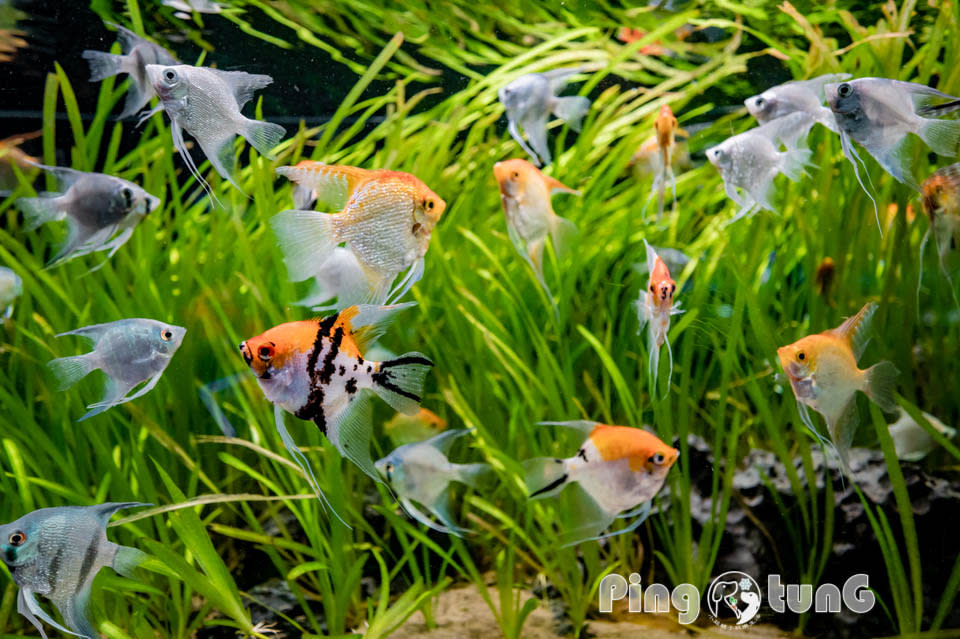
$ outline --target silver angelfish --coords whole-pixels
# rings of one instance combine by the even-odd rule
[[[780,172],[793,181],[799,180],[812,153],[804,145],[806,136],[815,121],[808,113],[796,112],[732,137],[706,151],[707,158],[721,172],[727,196],[741,207],[740,211],[731,219],[731,223],[759,208],[775,211],[771,201],[774,179]],[[781,151],[781,144],[786,148]]]
[[[20,588],[17,601],[18,612],[37,628],[42,638],[47,637],[40,620],[66,634],[96,639],[100,636],[90,620],[89,603],[92,582],[102,567],[109,566],[124,577],[134,578],[133,569],[148,557],[142,551],[110,542],[106,536],[106,526],[111,516],[120,509],[152,505],[135,502],[125,502],[83,507],[59,507],[36,510],[11,523],[0,526],[0,558],[10,570],[14,581]],[[57,623],[39,604],[35,598],[38,593],[53,602],[63,619],[64,625]]]
[[[187,65],[165,66],[148,64],[145,71],[161,102],[159,107],[145,116],[151,115],[158,109],[164,110],[170,118],[173,143],[190,171],[213,198],[209,184],[205,181],[184,144],[182,129],[194,137],[215,170],[242,192],[234,177],[236,162],[234,142],[237,135],[242,136],[265,157],[271,158],[270,152],[282,139],[286,129],[277,124],[250,119],[242,115],[241,110],[253,97],[254,92],[271,84],[272,78],[266,75],[255,75],[240,71],[224,71]]]
[[[95,252],[109,251],[107,260],[126,243],[141,220],[160,205],[161,200],[132,182],[110,175],[83,172],[67,168],[35,165],[54,174],[63,192],[50,197],[20,198],[15,202],[25,216],[25,231],[31,231],[48,222],[66,220],[69,228],[67,240],[46,267]]]
[[[898,458],[903,461],[918,462],[935,449],[938,443],[925,428],[916,421],[901,407],[899,419],[889,425],[889,430]],[[957,430],[948,426],[932,415],[926,412],[922,412],[922,417],[941,435],[949,440],[956,436]]]
[[[104,396],[100,401],[87,407],[89,410],[79,421],[92,417],[112,407],[135,399],[147,393],[156,385],[165,369],[182,342],[186,329],[154,320],[135,318],[88,326],[56,335],[77,335],[91,340],[95,343],[93,351],[82,355],[54,359],[47,364],[60,383],[59,390],[68,388],[94,370],[101,369],[108,377]],[[128,395],[134,388],[145,382],[144,386],[135,393]]]
[[[403,445],[375,463],[377,471],[385,477],[395,492],[401,504],[411,517],[430,528],[445,533],[461,536],[470,530],[455,525],[449,509],[450,493],[449,488],[450,482],[456,481],[475,487],[491,473],[491,467],[485,463],[458,464],[450,462],[447,456],[451,444],[458,438],[471,431],[462,429],[444,432],[427,440]],[[440,523],[435,522],[415,506],[414,501],[423,505]]]
[[[117,29],[117,37],[124,55],[118,55],[107,52],[88,50],[82,52],[82,57],[88,60],[91,72],[90,82],[100,81],[108,77],[124,73],[129,74],[131,82],[128,88],[125,104],[119,119],[129,118],[144,108],[156,94],[146,75],[145,67],[149,64],[174,65],[179,63],[170,52],[158,45],[143,39],[133,32],[118,25],[107,23]]]
[[[822,124],[834,132],[838,132],[836,121],[829,107],[824,106],[824,86],[829,83],[841,82],[850,79],[852,75],[845,73],[822,75],[808,80],[788,82],[771,88],[744,101],[745,106],[761,125],[794,112],[805,112],[812,116],[816,122]]]
[[[22,280],[12,269],[5,267],[0,267],[0,316],[7,318],[11,317],[13,312],[13,303],[22,293]]]
[[[942,115],[960,108],[960,99],[924,85],[881,78],[860,78],[847,82],[827,84],[824,88],[826,98],[839,128],[843,152],[852,165],[858,182],[873,202],[879,227],[880,220],[876,201],[861,179],[859,169],[864,163],[850,141],[858,142],[894,178],[917,191],[922,190],[913,175],[912,156],[907,147],[908,133],[919,136],[937,155],[955,156],[960,136],[960,120],[941,120],[925,117]],[[935,100],[950,100],[934,106]]]
[[[557,93],[568,84],[572,76],[582,72],[580,68],[555,69],[545,73],[534,73],[521,76],[498,90],[498,95],[508,117],[508,131],[538,167],[550,163],[552,158],[547,140],[546,125],[551,113],[563,120],[575,131],[580,131],[582,120],[591,104],[587,98],[578,96],[558,97]],[[521,127],[529,139],[530,147],[525,143],[520,132]]]

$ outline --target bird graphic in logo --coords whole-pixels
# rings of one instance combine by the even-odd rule
[[[720,624],[719,617],[727,615],[723,613],[720,605],[721,601],[733,614],[737,620],[735,626],[743,626],[749,624],[754,620],[760,608],[761,598],[759,587],[753,579],[744,573],[736,571],[729,571],[714,579],[708,593],[708,603],[714,622]]]

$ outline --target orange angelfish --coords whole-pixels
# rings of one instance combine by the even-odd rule
[[[678,127],[678,122],[669,105],[663,104],[654,123],[655,136],[657,147],[659,151],[659,171],[656,176],[644,211],[656,192],[658,199],[658,220],[662,217],[665,204],[665,190],[668,180],[672,188],[674,201],[676,204],[676,182],[672,166],[673,162],[673,155],[676,148],[676,142],[675,137],[678,132],[686,136],[688,134]]]
[[[683,312],[674,301],[676,286],[665,263],[644,239],[647,256],[647,262],[650,275],[646,289],[642,291],[636,303],[639,321],[638,335],[646,326],[648,330],[649,372],[653,391],[651,395],[656,396],[659,367],[659,358],[660,348],[666,344],[669,362],[669,370],[667,380],[667,394],[669,390],[673,366],[672,355],[668,335],[672,315],[679,314]]]
[[[858,423],[855,395],[860,390],[885,411],[894,412],[897,407],[893,397],[898,370],[891,362],[883,361],[863,371],[856,365],[869,340],[868,333],[871,320],[877,306],[872,302],[867,304],[854,316],[849,318],[838,327],[819,334],[807,336],[796,342],[778,349],[778,357],[794,392],[802,421],[824,445],[831,447],[837,452],[844,470],[848,472],[848,455]],[[813,425],[807,406],[818,412],[825,418],[830,441],[826,441]]]
[[[369,393],[374,393],[396,410],[408,415],[416,414],[419,409],[423,383],[432,362],[420,353],[410,352],[388,361],[377,362],[364,359],[364,348],[378,339],[397,313],[416,304],[408,303],[391,306],[356,305],[326,318],[285,323],[240,343],[240,351],[267,399],[275,405],[276,426],[287,449],[304,471],[320,499],[329,506],[314,477],[306,458],[293,441],[285,427],[283,411],[290,412],[300,419],[313,421],[341,453],[378,482],[379,477],[371,458],[369,447],[372,429]]]
[[[344,165],[327,165],[321,162],[303,161],[295,166],[279,167],[276,172],[313,191],[320,202],[337,212],[324,214],[309,210],[287,210],[275,216],[271,221],[292,281],[301,281],[317,276],[319,280],[335,272],[333,282],[318,282],[319,288],[337,293],[336,309],[359,303],[385,303],[399,300],[424,273],[424,259],[433,229],[445,209],[446,202],[413,174],[387,170],[370,170]],[[342,264],[332,270],[325,262],[336,255],[335,248],[342,243],[355,255],[356,263]],[[391,289],[395,278],[405,270],[404,278]],[[354,276],[359,270],[364,277]]]
[[[585,438],[576,455],[565,459],[546,457],[524,461],[525,479],[531,498],[542,498],[557,495],[569,484],[576,484],[579,489],[569,514],[572,520],[563,535],[566,546],[634,531],[650,513],[653,498],[660,490],[670,469],[679,457],[679,451],[665,443],[652,433],[638,428],[606,425],[590,421],[542,422],[543,425],[557,425],[579,430]],[[627,527],[614,533],[602,534],[616,519],[634,519]]]
[[[562,254],[569,237],[577,232],[573,223],[555,214],[552,207],[551,195],[557,191],[580,195],[579,191],[573,190],[552,177],[545,175],[530,163],[521,159],[512,159],[494,164],[494,174],[498,183],[505,214],[509,236],[516,249],[529,263],[556,312],[556,305],[544,278],[542,264],[542,254],[547,236],[551,237],[557,255]]]

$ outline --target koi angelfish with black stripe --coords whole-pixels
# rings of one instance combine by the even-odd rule
[[[284,323],[239,344],[242,356],[255,375],[266,397],[277,407],[305,420],[313,421],[342,454],[376,480],[380,480],[371,459],[369,445],[372,428],[368,395],[372,391],[396,410],[407,415],[415,415],[420,407],[423,382],[432,362],[420,353],[412,352],[384,362],[367,361],[362,353],[381,336],[397,312],[415,305],[407,303],[389,306],[357,305],[325,318]],[[286,433],[281,412],[277,412],[277,425],[287,447],[311,478],[312,474],[305,458]],[[322,500],[326,501],[315,482],[314,488]]]
[[[89,603],[91,584],[101,567],[110,566],[123,576],[133,577],[133,569],[148,556],[137,549],[114,544],[107,539],[105,530],[110,517],[121,509],[151,504],[131,503],[109,503],[86,507],[61,507],[40,509],[0,527],[0,558],[7,566],[20,589],[17,610],[30,621],[45,639],[46,634],[38,618],[62,632],[92,639],[99,637],[89,618]],[[52,601],[62,616],[66,627],[58,623],[47,614],[34,598],[34,594],[41,594]]]

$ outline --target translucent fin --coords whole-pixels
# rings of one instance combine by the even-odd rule
[[[573,76],[584,71],[581,67],[564,68],[547,71],[542,74],[547,80],[550,91],[555,94],[560,91],[562,91],[571,80]]]
[[[858,361],[869,343],[869,333],[873,316],[877,308],[877,304],[873,302],[868,302],[855,315],[848,318],[838,327],[827,332],[849,343]]]
[[[412,287],[416,283],[422,278],[425,268],[425,260],[420,258],[413,263],[399,283],[386,295],[386,303],[395,303],[405,295]]]
[[[852,144],[850,137],[841,130],[840,135],[843,153],[853,166],[856,179],[863,190],[871,200],[874,206],[877,224],[882,237],[883,231],[880,221],[878,205],[871,192],[864,184],[860,174],[860,167],[866,172],[866,168],[862,160]],[[868,181],[870,180],[868,172],[867,174]]]
[[[276,168],[275,172],[300,185],[315,190],[318,202],[331,210],[338,211],[344,208],[349,198],[374,175],[374,171],[343,165],[328,165],[321,162],[311,161],[302,161],[296,165]]]
[[[67,634],[77,636],[84,636],[68,629],[58,623],[43,610],[35,599],[34,594],[29,588],[21,588],[18,598],[18,611],[22,614],[39,630],[42,637],[46,639],[46,635],[41,625],[36,618],[38,618],[58,630]],[[98,639],[95,635],[88,638],[91,639]]]
[[[550,232],[555,251],[558,257],[561,257],[567,253],[572,238],[576,236],[578,232],[576,225],[571,221],[556,215],[554,215],[551,221],[551,228]]]
[[[112,567],[118,574],[128,578],[135,578],[134,570],[144,561],[150,556],[135,548],[124,546],[118,546],[113,560]],[[139,505],[148,505],[146,504],[136,504]]]
[[[567,547],[588,541],[602,538],[601,533],[615,521],[617,513],[610,513],[604,510],[580,484],[574,482],[571,488],[558,497],[558,501],[561,530],[560,539],[561,547]]]
[[[369,305],[356,305],[343,310],[339,315],[339,319],[350,333],[359,349],[364,351],[381,337],[395,320],[398,313],[416,306],[416,302],[403,303],[385,306]]]
[[[65,219],[66,213],[62,208],[63,201],[61,197],[55,197],[45,198],[38,197],[34,198],[20,198],[16,200],[16,204],[23,214],[25,219],[24,231],[29,232],[49,222]]]
[[[888,147],[881,148],[873,147],[865,147],[877,161],[886,172],[902,183],[919,192],[921,188],[913,176],[911,167],[913,163],[908,143],[908,139],[905,135],[896,143]],[[960,126],[960,121],[954,123]]]
[[[286,428],[284,411],[279,405],[274,405],[275,426],[288,452],[304,473],[308,482],[325,510],[329,510],[347,529],[353,529],[337,512],[321,490],[307,458],[296,444]]]
[[[235,178],[236,166],[235,140],[237,134],[233,132],[210,137],[212,131],[208,131],[200,138],[194,137],[206,157],[218,174],[231,183],[234,187],[243,192]]]
[[[119,383],[109,376],[105,386],[105,392],[103,397],[100,401],[88,406],[88,412],[83,415],[78,421],[84,421],[101,413],[125,401],[124,396],[133,388],[134,384],[124,383]]]
[[[103,336],[116,329],[115,322],[108,322],[88,326],[57,334],[56,337],[60,337],[70,335],[74,335],[90,339],[96,345]]]
[[[86,50],[82,52],[81,56],[88,61],[91,74],[90,81],[93,82],[101,81],[106,78],[121,73],[127,72],[124,68],[125,56],[118,55],[100,51]]]
[[[545,117],[521,122],[530,144],[542,162],[544,166],[551,164],[552,158],[548,142],[546,129],[547,121]]]
[[[198,393],[202,402],[217,424],[224,436],[229,437],[236,437],[236,431],[232,424],[215,400],[214,393],[218,392],[232,386],[236,385],[242,378],[246,377],[247,372],[242,372],[230,376],[213,381],[200,387]]]
[[[282,126],[272,123],[246,119],[244,128],[240,130],[243,136],[260,154],[269,159],[273,159],[271,152],[280,142],[287,131]]]
[[[622,529],[615,532],[606,533],[567,543],[564,547],[567,547],[581,543],[611,538],[616,536],[633,532],[635,530],[646,521],[650,514],[652,506],[652,501],[648,501],[636,509],[627,513],[617,516],[616,519],[625,519],[635,515],[636,517],[630,524]]]
[[[50,361],[47,365],[58,382],[57,390],[64,390],[74,385],[81,379],[98,367],[91,352],[83,355],[60,358]]]
[[[454,441],[460,437],[471,433],[471,429],[457,429],[446,431],[422,442],[435,448],[446,455]]]
[[[572,96],[568,97],[556,97],[552,112],[559,118],[563,120],[575,131],[580,132],[583,118],[589,110],[591,103],[589,99],[579,96]]]
[[[797,182],[802,176],[806,175],[805,168],[809,163],[811,155],[811,150],[804,148],[797,149],[789,149],[780,155],[781,161],[780,171],[792,181]]]
[[[448,485],[440,494],[434,502],[430,504],[424,504],[430,512],[434,514],[438,520],[450,533],[461,537],[466,534],[472,534],[473,531],[459,526],[454,523],[454,518],[450,510],[450,490]]]
[[[587,420],[573,420],[569,421],[542,421],[537,423],[538,426],[559,426],[572,429],[581,433],[585,439],[589,436],[600,423],[598,422]]]
[[[477,488],[492,476],[492,468],[489,464],[483,463],[472,463],[470,464],[454,464],[456,475],[455,479],[473,488]]]
[[[657,341],[654,331],[654,325],[651,324],[648,331],[648,348],[649,352],[648,367],[648,373],[650,377],[651,396],[656,396],[658,392],[658,383],[660,346]]]
[[[927,120],[919,132],[920,136],[934,152],[940,155],[951,157],[956,156],[958,143],[960,143],[960,121],[954,120]]]
[[[104,526],[106,526],[113,514],[120,510],[129,508],[153,506],[153,503],[135,502],[110,502],[91,507]]]
[[[666,397],[670,392],[672,380],[673,364],[672,349],[668,338],[665,338],[664,343],[666,347],[669,367],[668,368],[668,372],[666,380],[666,388],[663,397]]]
[[[255,92],[271,84],[273,81],[272,77],[267,75],[251,74],[241,71],[223,71],[215,69],[208,69],[214,72],[230,87],[234,94],[237,101],[238,108],[241,109],[253,98]]]
[[[524,472],[524,482],[527,489],[529,498],[536,499],[551,497],[559,493],[566,485],[569,478],[564,460],[550,457],[541,457],[522,461]]]
[[[200,172],[188,150],[184,141],[182,133],[182,129],[176,121],[172,119],[171,124],[171,133],[174,146],[180,155],[191,174],[196,178],[213,202],[218,206],[223,208],[222,204],[213,192],[212,188],[204,178]],[[139,120],[138,125],[148,118],[161,107],[157,108],[146,114]]]
[[[424,380],[433,363],[422,354],[415,352],[411,352],[402,355],[398,358],[380,363],[379,371],[373,375],[374,392],[396,410],[407,415],[415,415],[419,410],[422,397]]]
[[[286,210],[273,217],[270,222],[284,256],[290,279],[294,281],[301,281],[313,276],[320,264],[330,256],[339,239],[336,234],[332,215],[302,210]]]
[[[866,387],[864,393],[884,411],[889,413],[896,412],[897,404],[894,398],[896,387],[896,381],[900,371],[890,362],[882,361],[872,366],[865,371],[865,379]]]
[[[410,517],[429,528],[445,534],[451,534],[463,537],[459,529],[455,528],[449,528],[435,522],[428,516],[416,507],[409,498],[401,498],[399,502]]]
[[[327,419],[328,425],[328,436],[344,457],[351,461],[365,473],[379,483],[384,482],[376,470],[370,452],[370,445],[373,427],[372,422],[372,408],[367,391],[360,391],[348,405],[339,414]]]
[[[524,140],[519,130],[517,122],[508,116],[508,131],[513,139],[518,143],[531,159],[533,164],[538,167],[542,166],[539,158],[535,152],[530,148]]]
[[[61,614],[67,626],[71,627],[80,636],[85,636],[91,639],[99,639],[99,635],[89,618],[89,603],[91,588],[91,583],[87,582],[72,596],[58,603],[57,607]]]
[[[859,424],[859,417],[854,395],[850,400],[844,408],[836,422],[832,424],[828,421],[827,426],[833,442],[833,448],[838,454],[845,475],[850,475],[849,462],[849,452]]]

